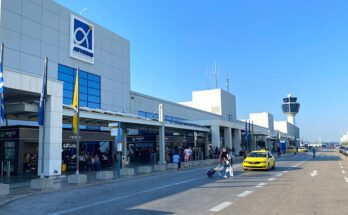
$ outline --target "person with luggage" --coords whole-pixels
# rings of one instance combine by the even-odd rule
[[[228,152],[225,147],[224,149],[223,147],[222,152],[220,157],[220,161],[224,168],[223,169],[222,173],[224,178],[227,178],[227,173],[229,170],[230,162],[230,158],[228,157],[230,157]]]
[[[227,171],[228,172],[230,177],[233,177],[234,175],[232,165],[233,167],[233,151],[231,150],[230,149],[227,155],[229,161],[229,165]]]

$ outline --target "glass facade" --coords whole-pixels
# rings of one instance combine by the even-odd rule
[[[86,107],[100,109],[101,107],[101,80],[100,76],[93,74],[80,70],[79,73],[80,81],[79,85],[80,97],[80,107]],[[63,87],[63,104],[71,105],[72,103],[73,93],[76,74],[76,69],[59,64],[58,67],[58,79],[64,82]]]

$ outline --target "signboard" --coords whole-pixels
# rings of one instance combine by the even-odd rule
[[[74,15],[71,15],[70,30],[70,57],[72,57],[91,64],[94,64],[94,26],[88,22]]]
[[[112,128],[111,131],[111,136],[118,136],[118,128]]]
[[[285,152],[286,150],[286,142],[284,141],[280,141],[279,145],[280,144],[280,146],[279,146],[281,151]]]
[[[117,143],[117,152],[122,152],[122,143]]]

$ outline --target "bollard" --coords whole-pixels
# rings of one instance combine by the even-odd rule
[[[10,177],[10,161],[8,161],[7,164],[7,176]]]

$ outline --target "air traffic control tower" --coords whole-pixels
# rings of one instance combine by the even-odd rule
[[[289,95],[285,98],[283,98],[283,102],[282,107],[283,113],[287,115],[287,121],[292,124],[295,125],[295,117],[297,113],[298,113],[300,108],[300,104],[297,101],[297,97],[295,97],[290,94],[287,94]]]

